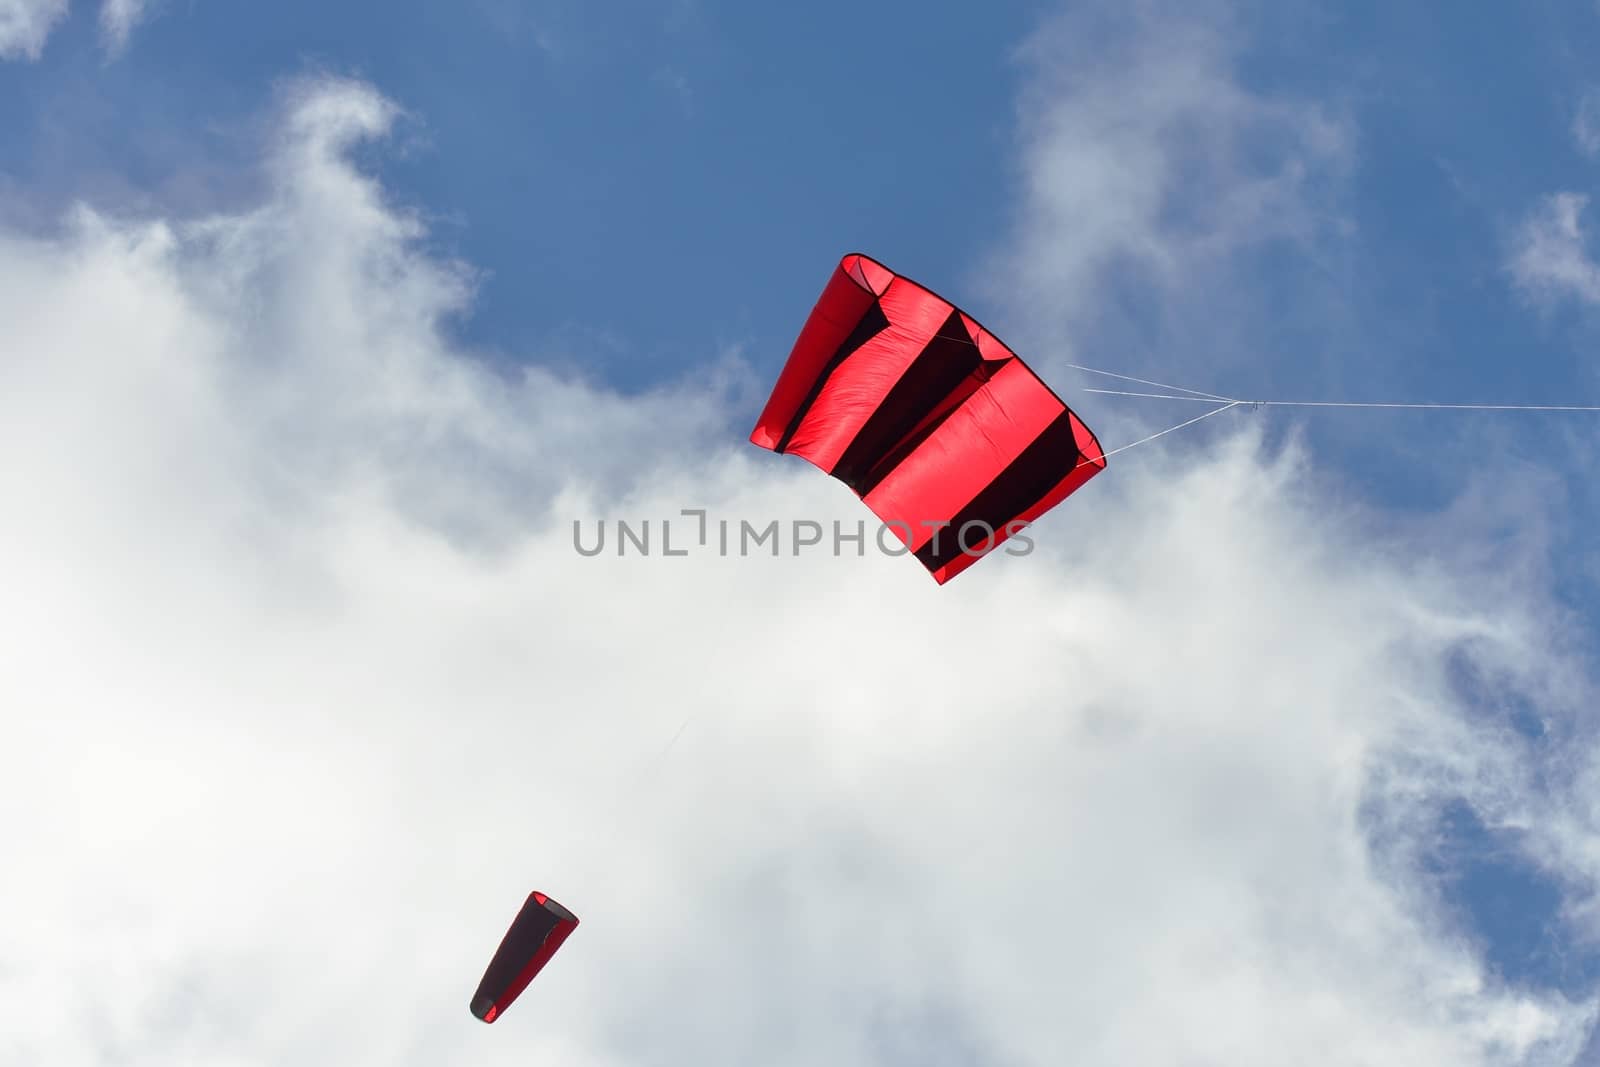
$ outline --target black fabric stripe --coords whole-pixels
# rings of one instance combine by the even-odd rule
[[[988,526],[975,526],[967,532],[966,541],[975,553],[982,553],[989,529],[1000,533],[1005,524],[1035,504],[1067,476],[1082,459],[1073,430],[1071,413],[1064,410],[992,481],[950,519],[950,525],[916,551],[917,558],[932,572],[962,555],[961,532],[966,523],[982,522]],[[917,516],[916,521],[936,521],[937,516]]]
[[[507,932],[484,974],[472,1003],[474,1012],[485,998],[490,1002],[498,1001],[523,968],[539,950],[560,920],[557,915],[534,899],[529,898]],[[487,1011],[489,1005],[485,1002],[481,1010]]]
[[[858,495],[865,496],[989,376],[980,352],[958,312],[954,311],[913,361],[846,449],[830,473],[851,487]]]
[[[833,354],[824,368],[813,383],[807,395],[788,424],[775,449],[777,453],[785,452],[792,438],[798,430],[830,377],[847,358],[889,325],[889,321],[883,311],[879,301],[875,299],[846,339]]]
[[[949,417],[992,376],[987,362],[981,362],[979,369],[960,383],[956,390],[951,392],[943,405],[939,408],[898,445],[886,454],[852,487],[860,496],[865,497],[879,486],[881,482],[896,470],[902,462],[944,424]]]

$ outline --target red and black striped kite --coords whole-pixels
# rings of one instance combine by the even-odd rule
[[[926,288],[861,254],[845,255],[803,327],[750,440],[774,452],[798,455],[850,487],[885,525],[891,529],[941,585],[1065,499],[1107,464],[1095,435],[1017,355],[965,313]]]
[[[543,893],[535,891],[531,894],[509,928],[484,974],[470,1005],[472,1014],[486,1023],[493,1023],[522,992],[580,922],[575,915]]]

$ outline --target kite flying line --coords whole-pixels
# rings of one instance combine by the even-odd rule
[[[1169,391],[1165,393],[1149,393],[1089,388],[1082,390],[1087,393],[1183,400],[1206,400],[1227,404],[1237,404],[1253,407],[1326,407],[1361,408],[1450,409],[1459,410],[1600,412],[1600,405],[1523,405],[1467,403],[1249,400],[1208,393],[1075,364],[1064,364],[1069,368],[1147,385]]]
[[[1068,368],[1168,390],[1162,393],[1090,388],[1081,391],[1093,394],[1216,403],[1221,405],[1197,417],[1104,453],[1102,458],[1122,452],[1236,407],[1244,406],[1253,409],[1265,407],[1332,408],[1547,412],[1600,412],[1600,405],[1524,405],[1468,403],[1256,400],[1232,398],[1075,364],[1065,364]]]

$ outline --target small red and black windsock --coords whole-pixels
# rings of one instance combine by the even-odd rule
[[[473,1015],[490,1024],[509,1007],[545,965],[579,923],[575,914],[537,890],[531,894],[509,928],[484,974],[470,1005]]]

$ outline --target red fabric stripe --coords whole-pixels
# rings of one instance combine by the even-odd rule
[[[1030,525],[1045,513],[1063,501],[1092,477],[1104,469],[1104,463],[1085,465],[1068,476],[1042,500],[1008,522],[1003,529],[997,530],[989,551],[996,550],[1022,526]],[[961,554],[943,566],[930,571],[936,581],[942,585],[981,559],[981,555]],[[982,531],[974,530],[971,542],[975,548],[982,547]],[[947,531],[946,536],[954,536],[956,531]]]
[[[875,293],[855,278],[843,263],[834,273],[808,318],[750,438],[753,443],[768,449],[775,448],[786,428],[830,358],[874,301]]]
[[[1004,527],[996,532],[990,551],[998,549],[1021,525],[1030,525],[1064,500],[1089,480],[1106,468],[1107,462],[1097,438],[1075,414],[1069,411],[1074,436],[1083,455],[1072,462],[1077,465],[1043,498],[1006,523]],[[983,556],[962,554],[942,567],[936,568],[931,572],[938,583],[942,585],[978,561]]]
[[[936,529],[923,523],[949,520],[1015,459],[1062,411],[1063,407],[1018,360],[1005,365],[932,435],[864,499],[869,508],[885,523],[896,521],[910,525],[912,537],[907,547],[915,551],[932,538]]]
[[[831,471],[857,434],[950,315],[952,306],[898,277],[888,284],[879,304],[891,324],[842,363],[830,377],[785,451],[808,460],[827,473]]]

